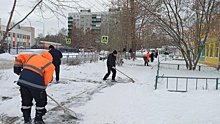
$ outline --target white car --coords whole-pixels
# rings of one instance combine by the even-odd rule
[[[107,59],[109,52],[110,51],[106,51],[102,50],[101,52],[100,50],[99,56],[99,60],[103,60]]]

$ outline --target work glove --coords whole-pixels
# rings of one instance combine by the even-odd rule
[[[18,75],[20,75],[20,73],[18,72],[14,72]]]

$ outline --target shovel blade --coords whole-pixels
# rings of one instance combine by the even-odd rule
[[[77,119],[77,116],[75,112],[65,107],[64,113],[69,115],[70,116],[74,118],[72,119]]]
[[[131,81],[133,83],[135,83],[135,81],[131,78],[128,80]]]

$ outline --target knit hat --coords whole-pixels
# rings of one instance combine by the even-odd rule
[[[54,48],[54,47],[55,46],[51,45],[50,44],[49,49]]]
[[[117,51],[115,50],[114,49],[113,54],[117,54]]]

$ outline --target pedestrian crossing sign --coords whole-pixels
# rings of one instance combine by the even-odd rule
[[[66,38],[66,44],[71,44],[71,38]]]
[[[102,43],[108,44],[108,36],[102,36],[101,40],[101,44]]]

